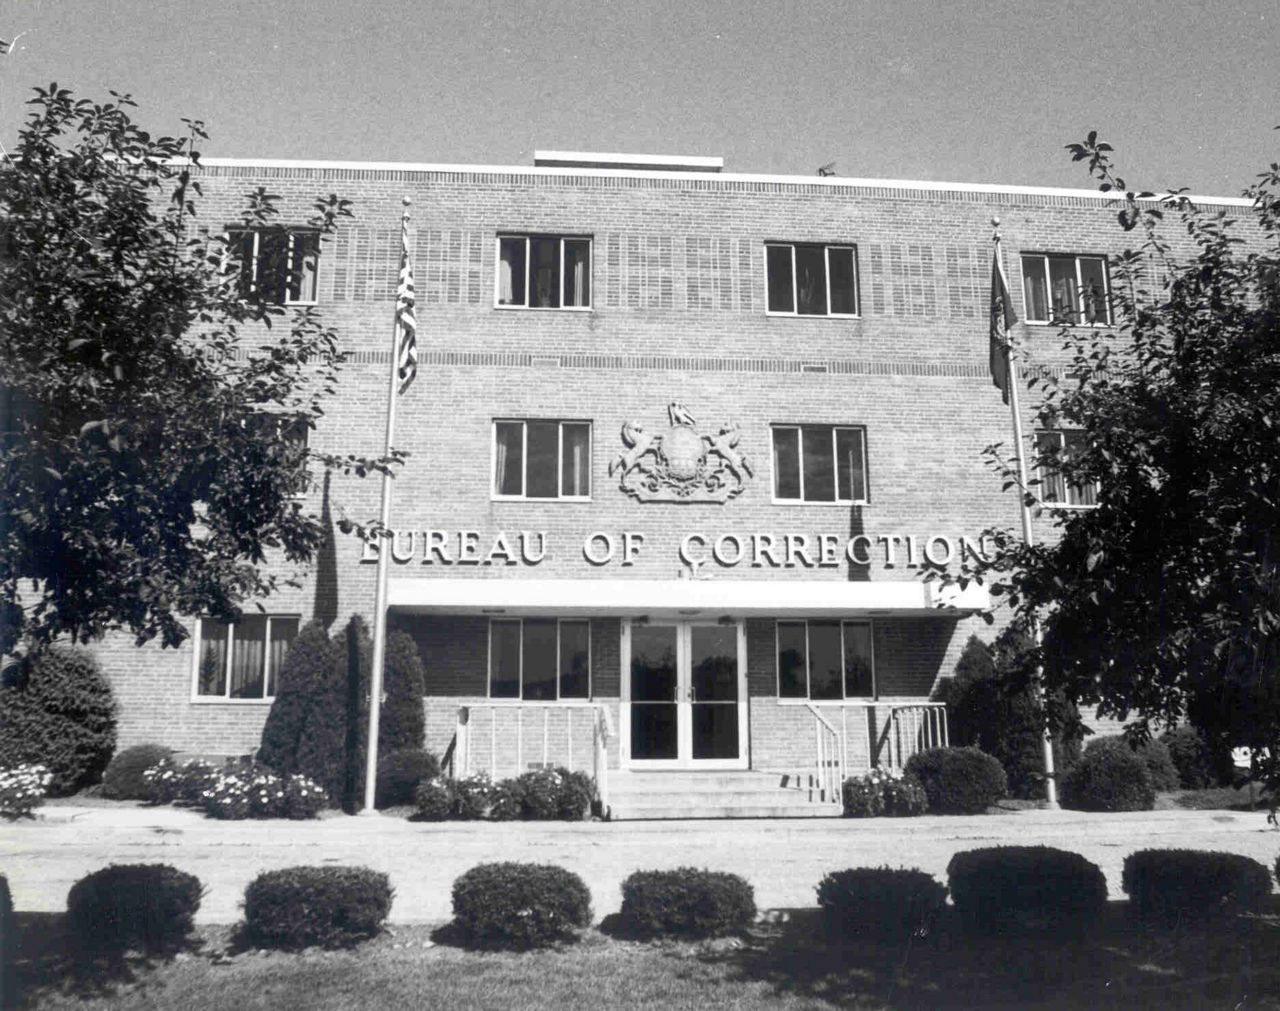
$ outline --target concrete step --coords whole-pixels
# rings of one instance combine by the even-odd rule
[[[636,808],[615,804],[611,806],[613,820],[731,819],[736,818],[804,818],[839,817],[842,811],[837,807],[814,804],[802,806],[752,805],[734,806],[704,805],[696,808],[680,807],[640,807]]]
[[[782,790],[795,793],[802,789],[801,782],[797,777],[787,777],[780,774],[755,772],[703,773],[670,772],[672,773],[611,771],[609,775],[610,790],[614,792],[646,792],[713,793],[725,791],[749,791],[770,792]]]
[[[770,790],[727,790],[714,793],[700,792],[681,793],[670,791],[651,790],[618,792],[610,790],[611,803],[632,806],[674,806],[697,807],[715,803],[723,806],[767,804],[790,807],[804,807],[810,805],[810,796],[808,792],[780,790],[776,789]]]
[[[731,771],[641,771],[619,770],[610,774],[609,787],[612,816],[615,820],[742,818],[833,817],[841,815],[839,807],[818,802],[817,794],[807,788],[807,778],[755,770]]]

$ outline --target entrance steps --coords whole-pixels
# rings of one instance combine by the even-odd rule
[[[735,771],[642,771],[610,770],[608,783],[611,815],[614,820],[835,817],[842,814],[840,806],[821,802],[817,790],[809,790],[807,782],[793,775],[752,770]]]

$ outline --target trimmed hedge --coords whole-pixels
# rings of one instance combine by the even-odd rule
[[[42,765],[53,775],[48,790],[51,795],[66,795],[98,780],[114,753],[116,738],[116,708],[111,687],[92,655],[85,650],[51,645],[24,664],[15,665],[0,686],[0,769],[29,763]]]
[[[932,748],[911,756],[904,771],[920,782],[928,798],[928,808],[931,813],[954,814],[981,813],[1007,794],[1007,780],[1004,770],[996,759],[974,747]]]
[[[892,869],[886,866],[879,868],[856,868],[827,873],[817,887],[817,898],[829,929],[853,935],[891,941],[900,941],[927,929],[946,901],[947,889],[931,875],[917,869]]]
[[[714,937],[741,931],[751,925],[757,915],[753,887],[739,875],[687,867],[666,871],[636,871],[622,882],[621,918],[638,933],[651,936],[668,935],[691,937]]]
[[[1096,747],[1086,751],[1079,762],[1063,777],[1061,784],[1061,805],[1066,808],[1085,811],[1114,812],[1148,810],[1153,808],[1155,795],[1147,763],[1123,741],[1121,747],[1110,746]]]
[[[1194,727],[1183,725],[1164,734],[1160,739],[1166,746],[1179,777],[1179,784],[1182,789],[1197,790],[1219,785],[1211,750],[1201,733]]]
[[[67,923],[73,935],[84,949],[118,951],[134,948],[150,953],[170,953],[182,947],[193,928],[195,914],[199,907],[203,888],[198,878],[165,864],[110,865],[86,876],[72,886],[67,899]]]
[[[951,898],[962,921],[974,929],[1082,927],[1103,913],[1107,899],[1107,884],[1101,869],[1078,854],[1043,846],[1001,846],[958,852],[952,857],[947,869]]]
[[[1258,861],[1237,854],[1183,849],[1147,849],[1132,853],[1124,860],[1122,886],[1129,896],[1131,910],[1142,919],[1168,922],[1183,918],[1235,913],[1260,907],[1271,893],[1271,879],[1266,867]]]
[[[591,897],[588,888],[578,875],[557,866],[527,863],[502,862],[477,865],[456,879],[452,888],[452,903],[456,926],[471,944],[481,947],[508,947],[522,950],[547,946],[561,939],[574,939],[578,929],[587,927],[591,921]]]
[[[172,758],[174,751],[164,746],[153,744],[140,744],[118,752],[108,765],[102,777],[102,795],[111,799],[130,800],[146,800],[151,798],[153,792],[151,783],[144,777],[144,773],[150,768]]]
[[[263,947],[291,950],[315,945],[327,948],[347,947],[379,933],[389,913],[394,893],[387,874],[356,866],[298,866],[261,873],[246,888],[244,899],[246,930],[253,942]]]
[[[1152,789],[1157,792],[1173,791],[1180,789],[1180,775],[1167,746],[1160,739],[1152,739],[1137,748],[1132,747],[1127,739],[1118,735],[1093,738],[1085,748],[1085,754],[1102,749],[1126,749],[1138,756],[1147,767]]]
[[[440,774],[439,762],[433,754],[420,748],[408,748],[390,752],[378,761],[375,795],[375,806],[380,809],[393,806],[413,804],[416,790],[420,782],[436,778]]]

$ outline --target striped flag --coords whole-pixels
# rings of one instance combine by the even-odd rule
[[[410,259],[407,212],[402,219],[402,252],[396,296],[395,323],[398,374],[400,382],[399,393],[404,394],[416,376],[418,356],[416,329],[414,284]]]
[[[997,237],[993,259],[991,289],[989,344],[989,367],[993,383],[1002,393],[1003,402],[1007,405],[1010,400],[1010,349],[1009,330],[1017,320],[1010,297],[1003,267],[999,241]]]

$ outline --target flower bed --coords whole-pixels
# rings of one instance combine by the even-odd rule
[[[32,816],[32,812],[44,798],[52,779],[52,774],[45,766],[38,764],[22,764],[6,769],[0,769],[0,817],[11,819]]]
[[[430,779],[419,784],[415,794],[420,816],[426,820],[464,819],[515,820],[582,820],[589,816],[595,797],[594,782],[584,773],[555,768],[530,771],[519,776],[494,782],[484,773],[476,773],[458,780]]]

